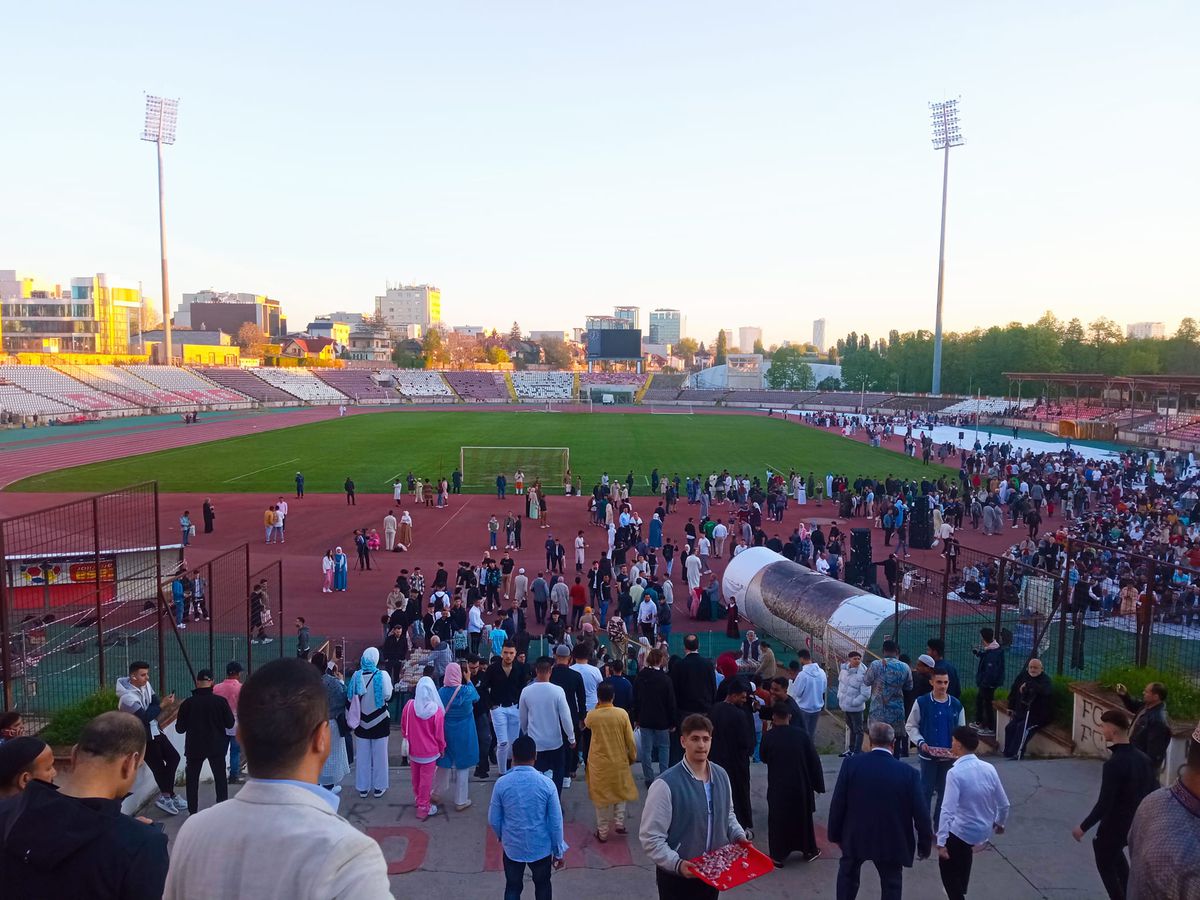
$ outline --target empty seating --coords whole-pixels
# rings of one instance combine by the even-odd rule
[[[163,406],[193,405],[196,401],[170,391],[159,388],[140,378],[132,372],[115,366],[101,365],[59,365],[60,370],[96,389],[123,399],[131,405],[148,409]]]
[[[657,373],[653,376],[649,387],[643,396],[643,402],[664,401],[673,400],[677,398],[685,380],[686,376],[682,374]]]
[[[315,376],[309,369],[290,369],[265,367],[253,370],[259,377],[278,388],[299,399],[312,402],[329,402],[336,403],[345,401],[347,397]]]
[[[737,390],[732,392],[727,399],[730,402],[747,402],[790,406],[807,402],[807,399],[815,395],[815,392],[797,391],[778,389],[764,389],[762,390]]]
[[[446,398],[451,399],[456,396],[439,372],[416,369],[394,369],[381,373],[391,378],[397,391],[402,395],[410,399],[429,398]]]
[[[16,365],[4,367],[3,378],[31,392],[67,404],[75,409],[89,411],[102,411],[128,409],[137,405],[93,388],[52,367],[37,365]]]
[[[360,369],[322,369],[315,372],[317,378],[349,397],[359,401],[371,400],[378,401],[392,401],[398,399],[396,394],[382,387],[376,380],[372,372]]]
[[[646,381],[647,375],[634,372],[591,372],[580,374],[580,382],[582,387],[600,387],[606,385],[629,386],[638,391]]]
[[[22,417],[67,415],[77,413],[77,409],[62,402],[31,393],[16,385],[0,383],[0,412],[15,414]]]
[[[1019,401],[1008,398],[986,397],[962,399],[944,408],[940,411],[947,415],[971,415],[977,412],[981,415],[1003,416],[1017,413],[1019,410],[1031,408],[1037,403],[1035,399],[1023,399]]]
[[[274,386],[256,375],[256,370],[226,367],[204,368],[204,375],[220,385],[261,402],[295,402],[295,396]]]
[[[195,402],[208,404],[219,403],[245,403],[249,398],[245,395],[229,388],[218,385],[189,369],[172,366],[146,365],[136,364],[123,367],[128,371],[149,383],[163,389],[172,391]]]
[[[522,400],[566,400],[572,398],[574,385],[574,376],[567,372],[521,371],[512,373],[512,381],[518,397]]]
[[[461,371],[445,372],[445,379],[456,393],[465,400],[476,401],[506,401],[510,399],[506,386],[500,377],[491,372]]]
[[[726,389],[705,389],[687,388],[680,392],[678,396],[678,400],[689,402],[714,402],[723,398],[730,392]]]

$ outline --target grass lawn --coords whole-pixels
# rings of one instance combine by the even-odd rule
[[[307,492],[339,492],[348,474],[362,493],[387,493],[393,479],[411,472],[419,478],[447,476],[458,466],[461,445],[569,447],[571,468],[588,491],[603,471],[621,480],[632,468],[636,493],[649,493],[649,473],[656,465],[662,475],[707,473],[724,469],[764,477],[766,470],[813,472],[821,482],[827,472],[862,476],[934,477],[955,472],[836,435],[762,415],[605,415],[535,412],[397,412],[353,416],[60,470],[20,481],[10,489],[22,491],[100,491],[156,479],[164,492],[290,492],[296,471],[304,472]],[[497,459],[475,471],[465,471],[464,490],[491,491],[500,463],[511,483],[515,458]],[[562,489],[546,475],[549,489],[556,494]],[[531,481],[532,466],[524,466]]]

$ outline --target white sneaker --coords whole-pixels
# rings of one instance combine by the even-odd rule
[[[171,815],[178,815],[180,811],[171,798],[160,795],[156,801],[155,805],[162,810]]]
[[[274,639],[270,637],[265,637],[262,641],[263,644],[273,642]]]
[[[188,811],[187,803],[185,798],[179,795],[176,795],[172,798],[177,809],[180,813],[184,813]]]
[[[563,782],[563,789],[568,789],[571,787],[572,779],[569,777],[564,777]]]
[[[431,805],[429,808],[428,817],[432,817],[437,815],[439,811],[439,807],[436,805]]]

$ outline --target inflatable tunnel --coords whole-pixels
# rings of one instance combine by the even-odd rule
[[[850,649],[871,647],[881,629],[879,640],[896,632],[894,616],[912,608],[816,572],[764,547],[752,547],[735,556],[726,567],[722,582],[724,596],[736,602],[741,616],[792,647],[810,647],[816,659],[828,662],[844,659]]]

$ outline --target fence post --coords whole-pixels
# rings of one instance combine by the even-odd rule
[[[950,558],[947,556],[943,574],[943,580],[941,584],[940,595],[941,600],[939,634],[939,639],[944,642],[946,634],[948,611],[948,591],[950,568]]]
[[[252,627],[251,602],[250,598],[251,590],[250,550],[248,541],[244,549],[246,578],[244,600],[245,610],[247,677],[253,672],[252,655]]]
[[[156,631],[158,646],[159,694],[164,697],[167,693],[166,685],[167,681],[166,668],[165,645],[163,629],[163,616],[168,609],[162,590],[162,569],[161,554],[162,550],[160,520],[160,512],[157,482],[153,482],[155,543],[156,584],[155,589],[158,608]]]
[[[209,656],[209,668],[216,673],[215,660],[214,614],[215,610],[212,593],[213,589],[212,564],[211,559],[205,566],[206,577],[205,584],[204,608],[207,614],[208,624]]]
[[[4,570],[0,574],[0,666],[4,672],[2,708],[6,712],[12,709],[12,687],[15,677],[10,648],[11,641],[8,596],[9,569],[5,552],[5,523],[0,520],[0,561],[3,561]]]
[[[1006,572],[1008,560],[1006,557],[1001,557],[999,563],[999,570],[998,575],[999,589],[997,595],[994,630],[997,641],[1000,641],[1002,626],[1003,602],[1006,591],[1007,583],[1007,572]],[[1020,599],[1018,595],[1018,611],[1020,608]]]
[[[103,615],[101,577],[101,564],[99,526],[98,522],[99,514],[99,508],[98,497],[92,497],[93,552],[96,618],[96,631],[98,646],[98,678],[99,686],[103,687],[106,683],[105,651],[102,619]]]
[[[1066,643],[1066,633],[1068,621],[1068,611],[1072,601],[1072,592],[1073,588],[1070,581],[1070,574],[1074,560],[1075,548],[1072,540],[1068,537],[1067,544],[1067,559],[1063,587],[1063,595],[1060,602],[1060,623],[1058,641],[1056,667],[1056,674],[1062,675],[1064,671]]]

